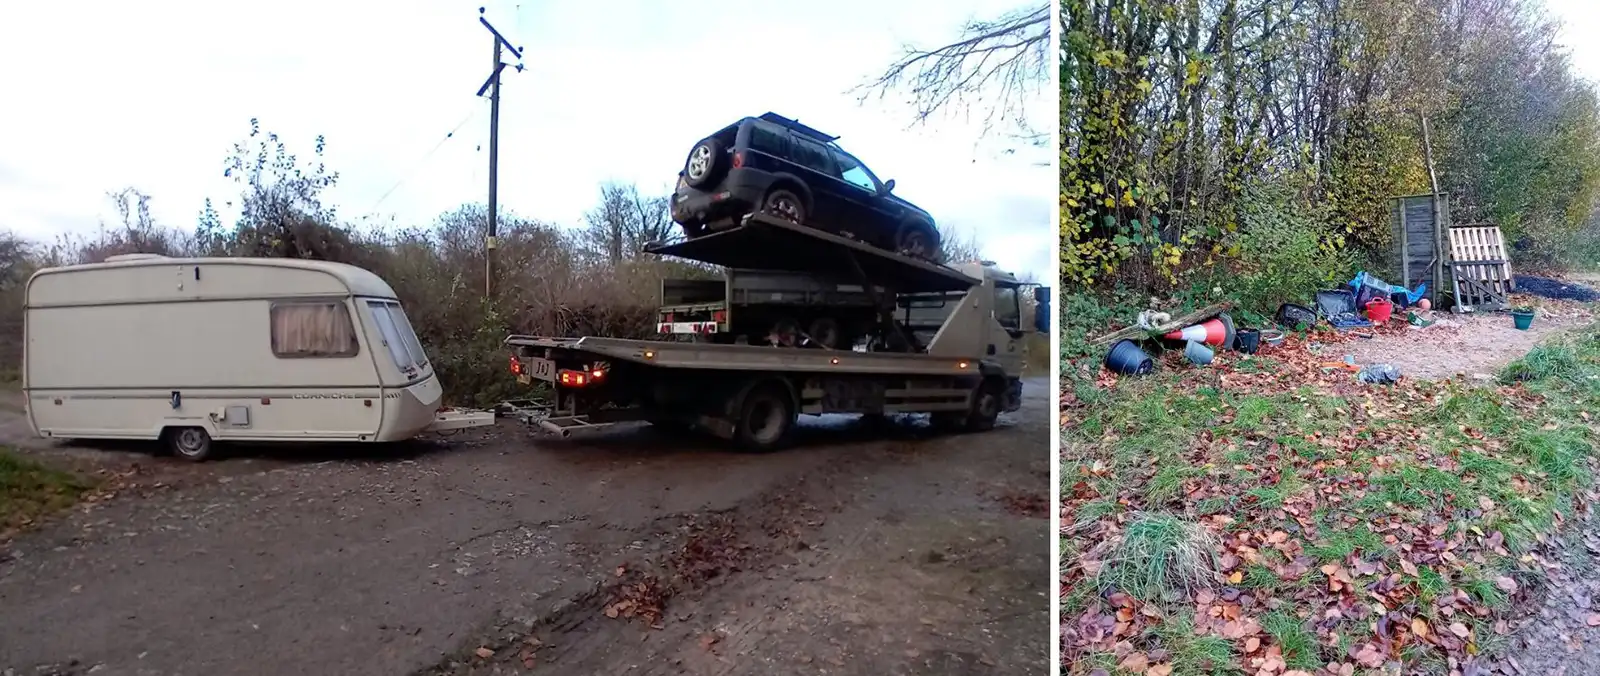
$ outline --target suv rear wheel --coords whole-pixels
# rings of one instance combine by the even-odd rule
[[[763,202],[763,211],[779,218],[798,224],[805,224],[806,213],[803,202],[797,194],[785,189],[775,189],[768,193]]]
[[[705,188],[713,185],[720,180],[725,168],[726,149],[722,142],[715,138],[708,138],[701,141],[693,147],[686,161],[683,180],[690,186],[697,189]]]
[[[925,223],[909,223],[901,227],[896,237],[895,248],[901,253],[917,258],[937,263],[940,262],[940,244],[938,235]]]

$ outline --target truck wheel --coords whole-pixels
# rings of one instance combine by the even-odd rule
[[[200,462],[208,459],[212,452],[212,440],[205,429],[197,427],[179,427],[167,429],[164,436],[170,451],[178,458],[194,462]]]
[[[805,224],[807,216],[803,202],[799,196],[788,190],[779,188],[769,192],[763,201],[763,211],[779,218],[801,225]]]
[[[717,138],[707,138],[696,144],[691,150],[685,164],[684,177],[686,183],[693,188],[700,189],[714,185],[721,177],[724,167],[725,146]]]
[[[966,425],[967,431],[987,431],[993,429],[1000,411],[1003,405],[1003,390],[999,382],[994,380],[984,380],[974,398],[971,409],[967,417]]]
[[[770,385],[758,386],[747,393],[741,405],[735,431],[735,442],[745,449],[755,451],[766,451],[778,448],[786,441],[796,420],[796,412],[788,394],[778,387]]]
[[[765,339],[771,345],[782,347],[794,347],[798,342],[798,323],[792,319],[780,318],[773,325]]]
[[[820,347],[828,349],[838,349],[841,342],[841,330],[837,322],[831,318],[821,317],[812,321],[809,327],[808,335],[812,343]]]

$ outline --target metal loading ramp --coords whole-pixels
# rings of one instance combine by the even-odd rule
[[[645,253],[682,258],[726,267],[809,273],[881,287],[900,293],[965,291],[980,284],[979,280],[947,267],[874,247],[865,243],[760,214],[752,214],[736,227],[676,243],[646,245]]]

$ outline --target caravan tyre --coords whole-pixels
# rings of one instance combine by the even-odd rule
[[[197,427],[168,428],[165,436],[169,450],[178,458],[194,462],[206,461],[212,454],[212,440],[205,429]]]

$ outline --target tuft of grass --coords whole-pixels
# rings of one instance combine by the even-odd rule
[[[1499,375],[1501,382],[1509,384],[1520,382],[1539,382],[1557,379],[1573,381],[1577,379],[1583,371],[1583,364],[1578,352],[1572,345],[1563,343],[1538,345],[1521,358],[1506,365]]]
[[[23,527],[46,515],[75,504],[92,483],[77,475],[49,468],[18,455],[13,450],[0,448],[0,533]]]
[[[1322,666],[1318,652],[1316,636],[1304,626],[1303,622],[1288,614],[1281,611],[1275,611],[1262,618],[1262,627],[1282,648],[1284,659],[1291,668],[1305,670],[1313,670]]]
[[[1174,464],[1161,467],[1146,485],[1144,491],[1146,500],[1153,505],[1160,505],[1168,502],[1178,497],[1182,490],[1184,482],[1193,477],[1200,476],[1204,471],[1191,466]]]
[[[1155,634],[1160,640],[1162,647],[1167,650],[1174,674],[1232,674],[1238,671],[1232,667],[1235,658],[1234,647],[1226,640],[1216,636],[1196,636],[1193,625],[1188,619],[1174,618],[1166,621],[1155,630]]]
[[[1431,603],[1437,598],[1450,590],[1449,582],[1431,566],[1420,566],[1419,571],[1419,598],[1426,603]]]
[[[1587,438],[1575,427],[1554,430],[1528,429],[1515,437],[1512,446],[1512,451],[1525,456],[1562,489],[1587,480],[1583,461],[1590,449]]]
[[[1365,524],[1358,524],[1352,528],[1336,530],[1328,528],[1325,540],[1314,544],[1306,552],[1318,561],[1333,562],[1342,561],[1358,551],[1368,554],[1375,554],[1384,551],[1384,544],[1382,538]]]
[[[1221,545],[1211,533],[1199,525],[1170,514],[1154,512],[1145,512],[1133,516],[1116,546],[1112,549],[1096,579],[1101,591],[1120,590],[1146,602],[1184,599],[1197,590],[1211,586],[1215,578],[1217,566],[1216,553]]]

